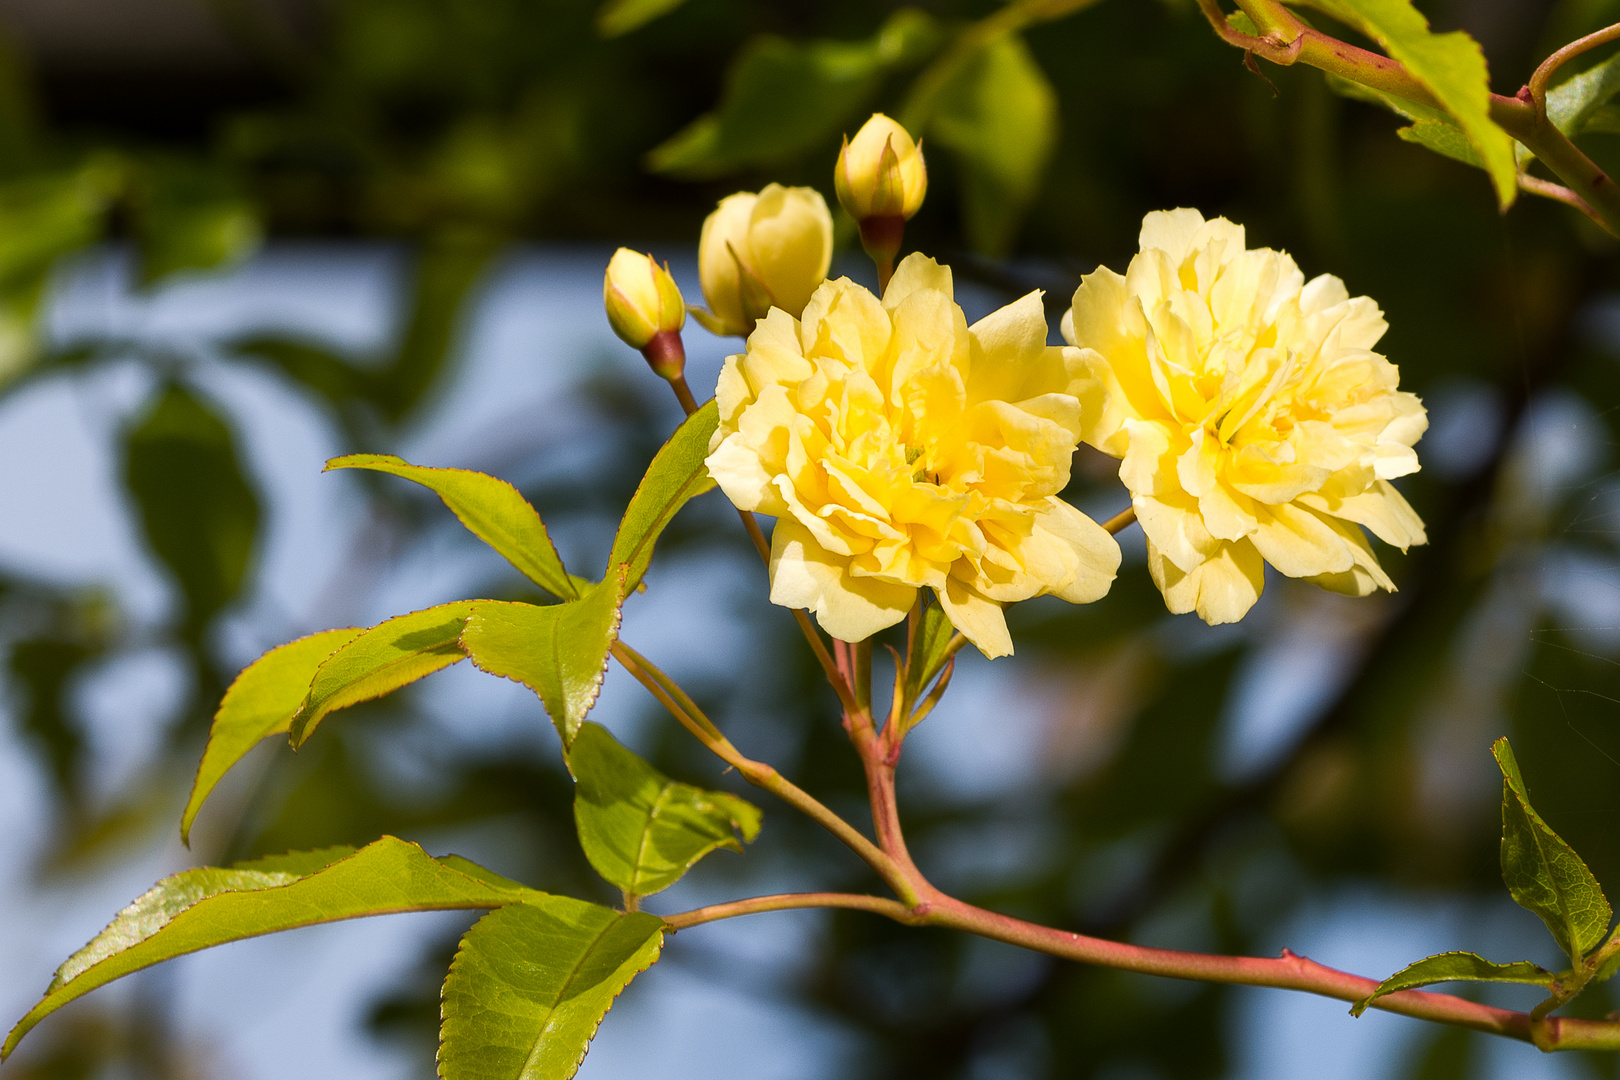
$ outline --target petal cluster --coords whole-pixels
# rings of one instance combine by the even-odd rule
[[[970,326],[954,301],[950,270],[914,253],[898,267],[882,300],[845,278],[822,284],[799,318],[772,309],[749,338],[747,352],[727,359],[717,389],[721,421],[708,458],[709,471],[738,508],[774,515],[770,598],[780,605],[812,609],[829,634],[855,642],[905,618],[922,588],[932,589],[954,625],[990,657],[1013,651],[1001,605],[1046,593],[1086,603],[1107,593],[1120,555],[1112,536],[1060,499],[1082,428],[1079,405],[1068,389],[1078,373],[1061,348],[1048,347],[1040,295],[1035,292]]]
[[[1184,209],[1149,214],[1143,222],[1139,252],[1123,277],[1104,268],[1085,278],[1062,325],[1081,376],[1071,387],[1081,402],[1084,441],[1123,461],[1119,469],[1147,538],[1150,571],[1173,612],[1197,611],[1210,624],[1239,620],[1261,594],[1264,560],[1285,574],[1354,596],[1392,587],[1361,528],[1402,549],[1425,541],[1422,522],[1389,481],[1420,468],[1413,446],[1427,427],[1426,412],[1416,396],[1398,389],[1398,369],[1373,348],[1387,328],[1379,308],[1367,297],[1350,298],[1341,280],[1326,274],[1307,282],[1289,255],[1267,249],[1247,250],[1243,227]]]

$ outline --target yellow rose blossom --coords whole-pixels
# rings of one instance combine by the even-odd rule
[[[1072,388],[1081,401],[1084,441],[1121,460],[1120,473],[1146,536],[1150,571],[1172,612],[1196,611],[1208,624],[1235,622],[1259,599],[1265,561],[1282,572],[1352,596],[1392,588],[1361,528],[1402,549],[1425,542],[1423,523],[1389,481],[1420,468],[1413,446],[1428,424],[1419,398],[1398,389],[1398,369],[1373,348],[1388,326],[1370,298],[1350,298],[1341,280],[1326,274],[1307,282],[1289,255],[1267,249],[1246,250],[1244,229],[1222,218],[1206,222],[1195,209],[1150,213],[1143,222],[1139,252],[1123,277],[1103,268],[1085,278],[1062,325],[1075,363],[1084,373]]]
[[[797,317],[827,274],[833,249],[833,223],[823,195],[811,188],[787,187],[772,183],[756,194],[743,191],[724,198],[703,223],[699,246],[699,278],[711,311],[693,313],[713,333],[723,336],[746,336],[773,305]]]
[[[952,623],[989,657],[1013,652],[1001,606],[1045,593],[1083,604],[1106,594],[1120,560],[1111,535],[1055,495],[1065,487],[1081,427],[1078,402],[1066,390],[1078,373],[1061,347],[1048,347],[1040,293],[1030,294],[969,327],[954,299],[950,270],[914,253],[900,264],[882,300],[845,278],[823,283],[798,319],[773,309],[749,338],[746,353],[727,358],[717,386],[720,420],[707,461],[711,474],[738,508],[776,516],[770,566],[772,602],[814,611],[823,628],[839,639],[858,642],[904,618],[923,587],[932,588]]]

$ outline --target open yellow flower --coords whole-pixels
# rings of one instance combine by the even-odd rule
[[[1350,298],[1341,280],[1326,274],[1307,282],[1289,255],[1267,249],[1246,251],[1244,229],[1224,219],[1206,220],[1194,209],[1147,214],[1141,230],[1140,250],[1123,277],[1104,268],[1084,278],[1062,327],[1083,376],[1072,386],[1082,406],[1084,441],[1123,461],[1119,469],[1147,538],[1150,571],[1172,612],[1195,611],[1210,624],[1236,621],[1259,599],[1265,560],[1282,572],[1352,596],[1392,587],[1360,527],[1401,549],[1426,541],[1421,520],[1389,481],[1420,468],[1413,446],[1428,426],[1419,398],[1398,389],[1398,369],[1372,348],[1388,328],[1377,305],[1367,297]]]
[[[727,358],[718,383],[720,422],[706,463],[717,482],[738,508],[777,516],[770,567],[772,602],[814,611],[823,628],[840,639],[857,642],[904,618],[923,587],[933,589],[950,621],[989,657],[1013,652],[1001,605],[1043,594],[1086,603],[1105,595],[1119,563],[1118,545],[1097,524],[1055,496],[1066,485],[1081,426],[1078,402],[1066,390],[1077,374],[1062,348],[1048,347],[1040,293],[1032,293],[969,327],[954,299],[950,270],[914,253],[899,265],[882,300],[845,278],[823,283],[798,319],[773,309],[749,338],[747,353]]]

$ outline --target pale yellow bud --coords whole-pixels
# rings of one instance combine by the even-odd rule
[[[685,310],[683,297],[666,267],[660,265],[649,255],[621,247],[614,254],[608,266],[604,281],[604,302],[608,319],[615,333],[625,342],[638,350],[646,348],[656,335],[663,332],[677,332],[684,326]]]
[[[853,140],[846,139],[835,169],[835,188],[840,202],[858,223],[877,218],[911,219],[919,209],[926,193],[927,173],[921,150],[902,126],[884,114],[875,113],[859,130]]]
[[[833,233],[831,217],[824,198],[812,188],[788,187],[772,183],[757,194],[742,192],[724,198],[704,222],[699,246],[699,276],[710,311],[693,313],[710,331],[724,336],[747,335],[773,306],[798,317],[827,274],[831,260]]]

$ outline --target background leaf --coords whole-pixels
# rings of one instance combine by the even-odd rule
[[[545,607],[527,604],[490,601],[476,601],[462,633],[460,646],[480,670],[525,684],[539,696],[561,737],[565,750],[571,746],[579,727],[598,696],[611,645],[616,638],[624,595],[624,580],[622,571],[589,588],[581,600]]]
[[[1587,129],[1588,123],[1594,114],[1620,91],[1620,54],[1616,54],[1550,88],[1546,96],[1546,116],[1566,135],[1574,136]]]
[[[680,7],[686,0],[606,0],[598,10],[596,18],[597,31],[601,36],[611,38],[628,33]]]
[[[581,843],[590,862],[604,878],[628,894],[640,896],[653,894],[678,881],[692,865],[719,846],[742,852],[737,832],[744,842],[752,842],[760,829],[761,813],[755,806],[730,793],[708,791],[672,780],[621,744],[602,726],[588,722],[581,727],[568,754],[568,765],[576,780],[575,817]]]
[[[974,249],[997,258],[1008,253],[1024,214],[1041,185],[1058,135],[1057,97],[1049,81],[1020,36],[1006,34],[985,47],[945,86],[935,104],[926,135],[951,152],[961,173],[961,199],[964,229]]]
[[[184,599],[183,634],[198,641],[211,621],[243,588],[252,557],[259,516],[258,498],[242,472],[229,425],[184,386],[171,384],[159,393],[150,407],[126,435],[125,483],[135,500],[147,542],[179,586]]]
[[[385,836],[357,852],[305,876],[298,872],[331,852],[316,853],[309,861],[281,855],[233,869],[199,868],[168,877],[124,910],[104,931],[62,965],[42,1001],[18,1022],[0,1049],[0,1056],[9,1055],[20,1039],[46,1015],[106,983],[168,959],[224,943],[293,928],[365,916],[411,911],[490,908],[544,894],[492,885],[442,865],[413,844]]]
[[[565,569],[538,513],[511,484],[486,474],[470,470],[414,466],[393,455],[357,454],[329,460],[327,470],[359,468],[388,473],[410,479],[436,492],[462,523],[534,582],[561,599],[577,598],[578,590]]]
[[[149,285],[180,271],[224,268],[239,262],[257,249],[264,235],[257,204],[220,170],[181,160],[158,159],[133,172],[130,197],[132,226],[138,243],[141,280]]]
[[[462,939],[443,989],[439,1075],[445,1080],[567,1080],[575,1074],[605,1013],[630,979],[657,961],[663,941],[663,920],[643,913],[622,913],[572,898],[547,896],[500,909],[481,919]]]
[[[647,160],[652,170],[692,177],[718,176],[745,166],[771,163],[804,152],[835,137],[867,107],[887,69],[915,59],[930,49],[938,37],[931,17],[909,8],[894,12],[874,36],[862,41],[815,40],[799,43],[769,34],[756,39],[741,51],[728,72],[718,109],[703,115],[651,151]]]
[[[305,742],[328,713],[389,693],[465,658],[458,640],[475,601],[458,601],[399,616],[366,630],[321,663],[304,700],[289,726],[294,748]]]
[[[609,560],[609,567],[628,566],[625,588],[627,594],[636,588],[649,565],[657,538],[685,503],[716,486],[705,464],[710,439],[718,425],[718,403],[713,398],[684,421],[654,458],[631,499],[616,534]]]
[[[289,731],[292,719],[303,703],[322,662],[363,633],[359,628],[340,628],[309,635],[269,651],[243,670],[228,688],[217,710],[181,823],[182,841],[188,843],[191,826],[208,796],[224,774],[264,738]]]
[[[1500,738],[1492,747],[1504,777],[1501,858],[1503,879],[1515,901],[1541,918],[1562,948],[1576,963],[1600,942],[1608,930],[1612,912],[1600,885],[1580,857],[1546,825],[1531,805],[1516,759],[1506,738]]]
[[[1483,54],[1477,42],[1462,31],[1432,34],[1426,19],[1406,0],[1320,0],[1319,7],[1380,43],[1392,58],[1405,65],[1416,80],[1429,90],[1462,131],[1492,180],[1500,208],[1511,206],[1517,195],[1517,173],[1512,140],[1489,116],[1489,75]]]
[[[1352,1015],[1359,1016],[1377,999],[1391,993],[1451,981],[1514,983],[1549,986],[1555,976],[1536,964],[1526,961],[1498,964],[1487,961],[1472,952],[1459,951],[1440,954],[1417,961],[1383,981],[1372,994],[1356,1002],[1351,1009]]]

